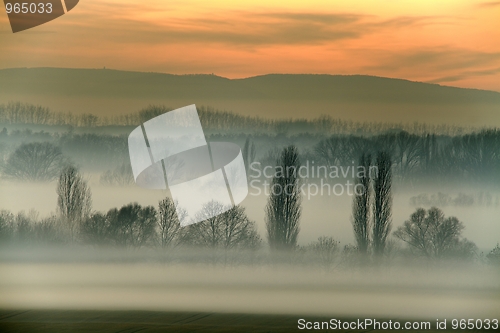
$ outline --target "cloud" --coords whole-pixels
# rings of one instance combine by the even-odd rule
[[[366,26],[374,28],[401,28],[413,26],[421,26],[431,24],[441,24],[446,23],[445,19],[449,19],[441,16],[399,16],[388,19],[380,21],[371,22]]]
[[[373,70],[380,69],[394,71],[403,70],[407,68],[424,67],[429,71],[434,70],[441,72],[452,70],[458,70],[466,68],[481,66],[491,66],[500,63],[500,52],[483,52],[465,49],[461,49],[449,47],[438,47],[424,50],[416,49],[395,52],[387,51],[386,55],[379,55],[380,61],[378,65],[374,65],[363,67],[367,70]]]
[[[357,15],[348,14],[282,13],[268,13],[264,14],[241,12],[234,12],[221,17],[216,15],[212,18],[203,17],[199,18],[170,19],[166,22],[155,22],[125,19],[106,24],[108,31],[113,33],[120,42],[130,42],[159,44],[168,43],[215,43],[239,46],[243,45],[256,46],[277,45],[318,44],[345,39],[354,39],[360,37],[363,33],[358,24],[362,17]],[[103,27],[89,26],[90,29],[101,30]]]
[[[278,19],[279,20],[294,22],[301,22],[305,23],[333,25],[353,23],[358,21],[362,18],[367,16],[366,15],[350,14],[326,13],[296,13],[278,12],[274,12],[275,13],[255,14],[254,17],[270,18],[274,20]]]
[[[459,74],[448,76],[440,77],[435,79],[429,80],[425,82],[432,83],[446,83],[460,81],[465,80],[472,77],[485,76],[495,75],[500,73],[500,67],[496,68],[495,68],[483,70],[479,70],[465,71]]]
[[[442,18],[429,16],[421,17],[402,16],[386,20],[382,20],[374,16],[348,13],[298,13],[280,12],[264,13],[240,11],[235,11],[223,14],[215,13],[201,17],[181,18],[172,17],[162,20],[142,20],[138,18],[130,18],[125,14],[118,18],[109,18],[105,22],[105,27],[93,21],[87,28],[107,33],[113,41],[124,43],[153,44],[166,44],[170,43],[183,44],[188,43],[223,44],[238,47],[246,46],[253,47],[275,45],[316,45],[345,40],[352,40],[381,31],[431,24],[440,24],[444,22]]]
[[[385,50],[372,53],[372,61],[373,65],[364,66],[361,71],[363,73],[393,77],[409,78],[415,80],[431,83],[441,83],[462,82],[481,77],[497,77],[500,73],[500,52],[486,52],[448,46],[442,46],[423,50],[415,49],[396,51]]]
[[[483,8],[488,8],[493,7],[500,6],[500,1],[494,1],[492,2],[484,2],[477,5],[478,7]]]

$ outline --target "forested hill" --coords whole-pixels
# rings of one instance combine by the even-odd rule
[[[150,104],[167,105],[174,108],[190,104],[207,105],[246,115],[273,118],[293,117],[312,118],[324,114],[338,118],[351,119],[357,121],[382,121],[444,123],[459,125],[479,125],[500,126],[500,93],[473,89],[466,89],[395,79],[358,75],[347,76],[335,75],[316,75],[274,74],[241,79],[229,79],[213,75],[175,75],[155,73],[132,72],[103,69],[20,68],[0,70],[0,104],[15,100],[44,105],[56,111],[69,111],[77,113],[90,113],[104,115],[116,115],[136,111]]]

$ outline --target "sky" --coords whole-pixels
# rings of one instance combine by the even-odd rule
[[[4,8],[0,8],[0,68],[31,67],[111,68],[115,69],[180,74],[211,73],[230,78],[238,78],[275,73],[365,74],[463,87],[500,91],[500,1],[432,0],[389,0],[331,1],[319,0],[297,1],[241,0],[237,1],[161,0],[82,0],[71,12],[42,26],[12,34]]]

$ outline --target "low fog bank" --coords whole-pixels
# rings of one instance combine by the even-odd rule
[[[344,316],[365,318],[369,317],[399,319],[474,318],[496,318],[500,313],[500,272],[490,267],[473,264],[410,265],[401,263],[392,265],[364,266],[353,264],[328,270],[305,262],[292,265],[274,262],[237,265],[198,263],[161,262],[135,263],[114,262],[115,255],[101,253],[101,257],[108,257],[109,263],[50,263],[6,262],[4,253],[0,267],[0,309],[128,310],[194,311],[240,313]],[[149,254],[143,257],[153,259]],[[138,258],[143,254],[134,253]]]

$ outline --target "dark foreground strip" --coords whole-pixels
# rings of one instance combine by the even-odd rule
[[[129,311],[47,311],[36,310],[32,311],[0,311],[0,332],[51,332],[119,332],[123,333],[140,332],[226,332],[306,332],[297,328],[297,322],[300,316],[280,315],[229,314],[211,313],[169,312]],[[306,316],[307,321],[327,321],[331,318]],[[335,332],[354,332],[337,330]],[[429,333],[435,330],[428,330]],[[324,332],[328,330],[320,330]]]

